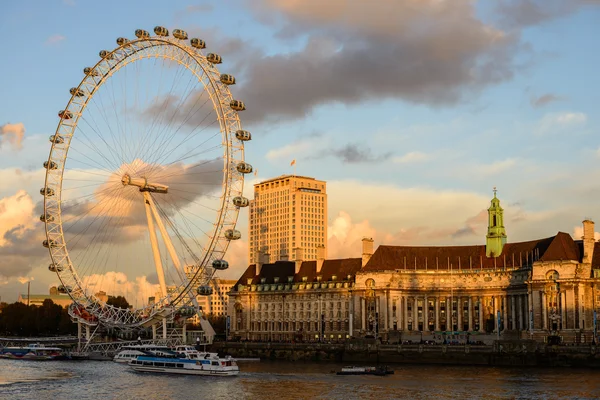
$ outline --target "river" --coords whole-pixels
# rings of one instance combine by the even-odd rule
[[[526,369],[484,367],[391,365],[396,374],[383,377],[373,376],[338,376],[330,372],[341,368],[341,364],[290,362],[240,362],[241,374],[237,377],[170,376],[132,372],[127,365],[110,362],[86,361],[56,361],[40,362],[17,360],[0,360],[0,399],[54,400],[109,399],[229,399],[255,399],[274,400],[299,399],[494,399],[600,399],[600,370],[530,368]]]

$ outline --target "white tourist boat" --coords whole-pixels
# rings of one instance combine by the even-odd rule
[[[134,359],[138,356],[147,355],[151,353],[159,356],[168,355],[172,354],[168,346],[147,344],[145,345],[135,345],[125,346],[121,348],[121,351],[114,356],[113,361],[120,363],[127,363]]]
[[[138,372],[146,372],[191,375],[218,376],[234,376],[239,374],[239,367],[233,358],[229,357],[224,358],[216,357],[208,357],[201,359],[163,357],[147,356],[139,356],[129,362],[128,365]]]
[[[213,353],[202,351],[198,351],[195,346],[185,345],[181,345],[176,347],[172,350],[179,358],[183,358],[195,360],[210,358],[218,358],[218,353]]]
[[[39,344],[33,344],[23,347],[5,347],[0,349],[0,358],[33,360],[54,360],[67,359],[68,357],[64,354],[63,349],[56,347],[49,347]]]

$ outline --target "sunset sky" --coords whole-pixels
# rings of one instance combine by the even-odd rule
[[[43,226],[38,219],[45,170],[41,166],[48,157],[48,136],[54,133],[58,121],[57,112],[67,105],[69,88],[80,84],[83,67],[97,63],[99,50],[114,48],[117,36],[133,38],[135,29],[151,31],[156,24],[184,30],[207,41],[207,49],[223,56],[219,71],[236,75],[238,84],[231,87],[234,96],[246,102],[247,110],[240,114],[244,128],[252,132],[253,139],[246,148],[246,159],[259,172],[246,178],[245,193],[250,198],[254,182],[295,171],[290,162],[296,160],[295,172],[327,181],[329,208],[329,258],[359,257],[361,237],[374,237],[375,244],[430,245],[483,244],[486,238],[486,212],[495,185],[504,210],[508,242],[529,240],[566,232],[579,239],[583,218],[600,219],[600,122],[598,112],[600,101],[600,0],[381,0],[377,1],[263,0],[230,0],[211,2],[41,0],[0,3],[0,84],[0,294],[2,301],[14,302],[30,280],[33,293],[44,293],[59,280],[48,271],[49,255],[41,245]],[[230,269],[219,276],[236,279],[247,266],[247,210],[241,210],[238,228],[244,236],[229,249]],[[111,277],[122,286],[121,294],[132,294],[149,283],[146,276],[116,270]]]

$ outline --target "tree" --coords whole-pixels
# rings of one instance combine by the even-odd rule
[[[130,305],[124,296],[119,296],[113,297],[115,296],[109,296],[106,304],[119,308],[123,309],[127,309],[131,306]]]

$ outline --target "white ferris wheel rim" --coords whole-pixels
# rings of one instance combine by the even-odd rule
[[[159,315],[165,315],[165,303],[155,303],[131,311],[110,306],[101,301],[86,287],[69,255],[61,218],[62,181],[71,140],[76,132],[78,123],[88,104],[101,86],[124,66],[149,57],[170,59],[194,74],[209,95],[217,116],[222,137],[223,155],[223,176],[220,208],[217,214],[213,232],[196,270],[188,274],[176,296],[168,302],[171,310],[188,303],[195,294],[191,292],[198,286],[207,285],[215,271],[209,263],[224,256],[230,241],[222,234],[227,229],[234,229],[237,222],[239,208],[232,203],[232,199],[242,195],[244,175],[235,167],[244,161],[244,142],[235,138],[235,132],[243,129],[237,112],[228,106],[234,98],[228,87],[219,80],[219,72],[214,64],[210,63],[199,49],[191,47],[182,40],[163,36],[150,36],[134,39],[120,45],[100,59],[84,77],[76,88],[83,96],[72,93],[64,112],[72,112],[72,118],[60,118],[54,137],[59,136],[65,140],[61,144],[53,140],[47,163],[56,163],[56,169],[46,168],[44,189],[44,218],[47,242],[52,264],[62,266],[56,272],[63,287],[76,304],[105,324],[114,326],[133,327],[142,325]],[[52,195],[47,194],[48,187],[54,191]],[[185,64],[186,59],[196,64]],[[157,52],[144,53],[149,49]]]

